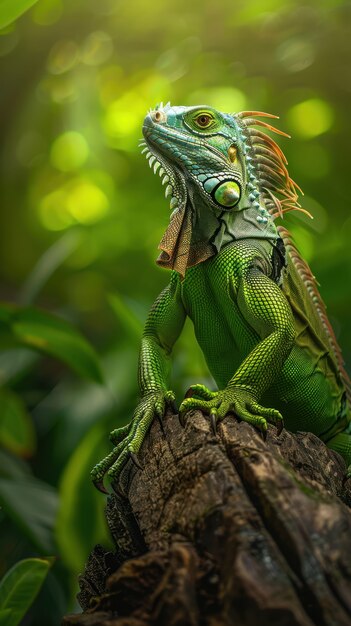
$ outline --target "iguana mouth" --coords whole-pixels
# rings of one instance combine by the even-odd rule
[[[167,158],[157,150],[156,146],[146,138],[140,141],[141,152],[143,153],[148,161],[149,165],[153,170],[154,174],[158,174],[161,179],[162,185],[165,185],[165,197],[170,199],[170,207],[173,212],[178,210],[182,205],[186,203],[187,195],[186,187],[181,172],[175,166],[171,166]]]
[[[170,197],[170,207],[173,212],[184,207],[187,200],[187,187],[185,183],[184,175],[172,158],[171,162],[166,150],[162,149],[163,144],[166,144],[166,139],[164,134],[159,131],[159,127],[162,127],[163,121],[158,123],[153,121],[149,114],[146,118],[143,127],[144,140],[142,140],[143,150],[142,150],[149,162],[150,167],[153,167],[154,173],[158,173],[162,180],[162,184],[166,185],[165,192],[165,198]],[[170,130],[167,126],[167,135],[170,135]],[[162,111],[156,111],[156,113],[162,113]]]
[[[188,195],[185,180],[183,175],[179,168],[174,164],[171,166],[167,158],[158,150],[158,146],[152,142],[151,138],[145,132],[145,139],[141,141],[142,153],[144,153],[149,163],[150,168],[153,168],[154,173],[159,175],[162,180],[162,184],[166,186],[165,193],[165,197],[170,199],[170,207],[172,211],[170,217],[170,222],[159,245],[161,252],[157,260],[157,264],[167,268],[174,269],[184,276],[187,267],[191,241],[192,228],[191,211],[187,204]]]

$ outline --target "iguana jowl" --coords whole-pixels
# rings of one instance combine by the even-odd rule
[[[192,320],[197,339],[219,391],[213,391],[202,385],[192,385],[180,408],[180,418],[196,407],[210,415],[213,426],[229,412],[266,433],[268,423],[275,424],[279,432],[284,424],[291,431],[303,430],[314,433],[345,458],[351,476],[351,389],[336,339],[330,324],[314,278],[307,264],[300,256],[285,229],[275,225],[275,219],[290,210],[302,210],[298,203],[298,187],[289,176],[283,151],[264,129],[285,135],[260,118],[272,118],[276,116],[260,112],[222,113],[208,106],[176,107],[158,105],[146,116],[143,128],[145,152],[150,164],[163,178],[172,211],[170,222],[160,244],[159,264],[171,270],[170,282],[154,303],[147,320],[142,340],[139,364],[139,382],[141,398],[130,424],[111,433],[115,449],[92,470],[93,481],[102,491],[104,474],[115,479],[130,456],[139,465],[137,454],[155,415],[162,419],[167,405],[174,403],[174,393],[167,387],[171,352],[188,315]]]

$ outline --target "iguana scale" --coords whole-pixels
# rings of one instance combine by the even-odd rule
[[[171,351],[188,315],[192,319],[196,337],[218,389],[213,391],[200,384],[192,385],[180,407],[181,420],[191,409],[200,409],[209,415],[214,429],[217,422],[230,412],[266,434],[268,423],[275,424],[279,433],[284,424],[291,431],[311,431],[343,456],[348,466],[347,476],[351,474],[351,388],[337,341],[329,321],[312,272],[297,250],[287,230],[275,224],[275,220],[290,210],[303,210],[298,203],[299,188],[289,175],[285,156],[276,142],[267,134],[266,129],[286,135],[261,119],[278,117],[261,112],[222,113],[209,106],[173,107],[169,104],[158,106],[147,114],[143,127],[144,140],[143,149],[151,165],[162,177],[172,212],[169,225],[161,241],[158,264],[171,270],[170,282],[157,299],[149,314],[142,339],[139,363],[139,383],[141,398],[130,424],[111,432],[114,450],[93,469],[92,478],[98,489],[105,491],[103,480],[106,473],[114,482],[130,457],[140,466],[137,454],[155,416],[162,418],[168,405],[173,405],[175,397],[168,384]]]

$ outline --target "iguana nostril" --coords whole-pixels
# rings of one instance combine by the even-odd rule
[[[151,117],[154,122],[159,123],[165,122],[167,118],[164,112],[160,110],[156,110],[151,113]]]

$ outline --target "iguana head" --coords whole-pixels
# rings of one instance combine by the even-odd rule
[[[290,179],[286,167],[286,160],[280,148],[267,134],[252,127],[260,125],[285,135],[265,122],[256,120],[254,116],[277,117],[269,114],[258,112],[246,112],[234,114],[222,113],[209,106],[181,107],[161,104],[147,114],[143,124],[144,148],[151,167],[159,173],[166,188],[166,197],[170,196],[171,220],[160,245],[161,253],[157,263],[175,269],[184,275],[186,268],[203,261],[216,253],[230,241],[249,237],[276,239],[278,235],[273,221],[276,216],[297,207],[297,195],[295,183]]]

